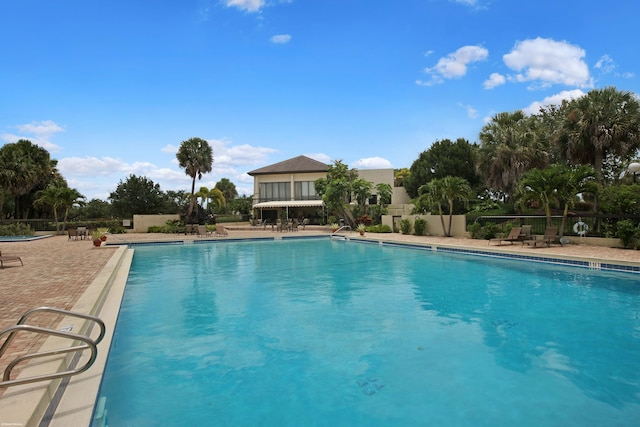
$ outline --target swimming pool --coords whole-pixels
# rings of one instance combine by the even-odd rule
[[[0,242],[20,242],[37,240],[45,238],[52,237],[52,235],[20,235],[16,236],[0,236]]]
[[[105,398],[110,426],[227,425],[231,426],[336,425],[540,426],[635,425],[640,417],[640,278],[636,275],[469,256],[331,240],[309,241],[225,242],[221,243],[137,247],[100,393]]]

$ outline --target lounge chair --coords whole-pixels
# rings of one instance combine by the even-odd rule
[[[521,231],[519,238],[520,241],[529,240],[531,239],[532,235],[532,225],[523,225]]]
[[[1,250],[0,252],[0,268],[4,269],[4,263],[9,262],[20,262],[22,266],[24,266],[23,262],[19,256],[2,256]]]
[[[197,237],[205,237],[210,235],[210,234],[207,230],[205,225],[198,225],[196,228]]]
[[[214,235],[215,236],[219,237],[223,237],[228,236],[228,232],[226,228],[224,226],[218,225],[216,228]]]
[[[546,244],[548,248],[553,243],[558,242],[563,247],[563,243],[558,239],[558,227],[546,227],[545,234],[541,237],[533,236],[529,239],[523,241],[523,246],[526,242],[527,245],[532,245],[536,248],[538,244]]]
[[[513,245],[514,240],[515,241],[519,241],[520,239],[521,232],[522,228],[520,227],[513,227],[507,236],[502,238],[494,238],[489,240],[489,244],[492,242],[498,242],[498,245],[501,245],[502,241],[509,242]]]

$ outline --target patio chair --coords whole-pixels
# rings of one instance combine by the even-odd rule
[[[298,232],[299,223],[297,219],[294,219],[292,223],[292,231]]]
[[[226,228],[224,226],[218,225],[216,228],[214,235],[214,236],[219,237],[224,237],[228,236],[228,232]]]
[[[88,228],[85,226],[80,226],[76,228],[76,230],[77,236],[82,240],[84,240],[88,235]]]
[[[22,266],[24,266],[23,262],[19,256],[2,256],[1,250],[0,252],[0,268],[4,269],[4,264],[8,262],[20,262]]]
[[[522,228],[520,227],[513,227],[510,231],[508,235],[506,237],[498,238],[494,238],[489,240],[489,244],[492,242],[498,242],[498,246],[499,244],[500,246],[503,241],[508,242],[510,242],[512,246],[514,241],[519,241],[521,233]]]
[[[529,239],[523,241],[523,246],[526,242],[527,245],[532,245],[536,248],[538,244],[546,244],[548,248],[553,243],[558,242],[563,247],[563,243],[558,239],[558,227],[547,227],[543,236],[539,238],[537,236],[533,236]]]
[[[78,240],[79,236],[77,229],[75,228],[71,229],[71,228],[67,230],[68,232],[68,240]]]
[[[302,229],[305,230],[306,225],[310,224],[309,223],[309,219],[308,218],[304,218],[302,222]]]

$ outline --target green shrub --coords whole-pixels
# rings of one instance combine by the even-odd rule
[[[477,222],[475,222],[467,226],[467,230],[470,234],[473,239],[487,239],[495,238],[497,234],[498,228],[496,224],[492,223],[486,223],[484,226]]]
[[[149,226],[147,232],[150,233],[164,233],[165,227],[166,226]]]
[[[375,233],[391,233],[392,231],[391,227],[387,225],[377,224],[379,225],[375,225],[366,227],[366,231],[368,232]]]
[[[411,232],[411,223],[409,219],[402,219],[400,222],[401,233],[405,235],[409,235]]]
[[[0,236],[22,236],[33,235],[34,233],[29,224],[19,223],[13,223],[1,226],[0,227]]]
[[[426,229],[427,221],[421,218],[416,218],[414,224],[414,234],[420,236],[424,235]]]
[[[498,230],[498,228],[496,224],[492,223],[488,223],[481,227],[481,238],[484,239],[488,240],[496,237]]]
[[[632,220],[626,219],[617,222],[617,234],[625,248],[633,248],[637,249],[640,243],[640,226],[635,225]]]
[[[482,227],[478,222],[473,222],[467,226],[467,231],[469,232],[472,239],[480,239],[480,231]]]

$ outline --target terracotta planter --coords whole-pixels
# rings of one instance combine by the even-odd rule
[[[102,235],[104,236],[101,236],[100,240],[102,241],[106,241],[107,240],[107,236],[106,235]]]
[[[97,247],[101,246],[102,240],[93,240],[93,243],[95,247]]]

